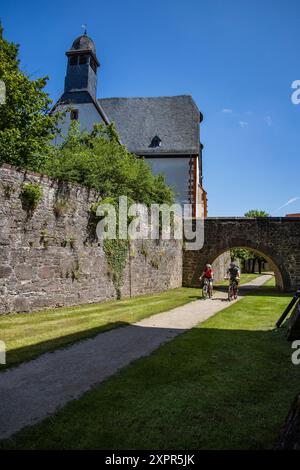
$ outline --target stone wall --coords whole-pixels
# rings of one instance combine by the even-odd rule
[[[213,261],[212,265],[214,272],[214,280],[218,282],[223,280],[226,274],[231,261],[230,254],[229,250],[219,256]]]
[[[92,203],[99,199],[95,191],[75,185],[55,181],[41,175],[22,171],[4,164],[0,169],[0,313],[28,311],[61,306],[67,306],[104,301],[116,298],[116,292],[102,246],[96,241],[91,241],[89,225],[89,210]],[[129,251],[127,265],[124,272],[124,282],[121,293],[124,297],[157,292],[182,285],[182,241],[148,241],[135,241]],[[43,191],[43,197],[35,211],[31,214],[22,207],[21,195],[22,185],[27,182],[39,183]]]
[[[233,248],[250,248],[266,259],[271,270],[275,272],[276,283],[279,288],[289,291],[298,289],[300,285],[300,218],[277,217],[255,218],[223,217],[225,218],[206,218],[204,225],[204,245],[201,250],[189,251],[184,251],[183,270],[183,285],[190,286],[197,286],[200,272],[207,263],[211,263],[221,254]]]

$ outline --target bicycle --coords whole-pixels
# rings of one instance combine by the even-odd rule
[[[208,279],[209,278],[204,278],[202,292],[203,299],[212,298],[213,292],[212,280]]]
[[[234,299],[237,299],[238,293],[238,280],[236,279],[230,279],[230,281],[228,289],[228,300],[230,301]]]

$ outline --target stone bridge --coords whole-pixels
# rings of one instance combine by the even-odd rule
[[[287,291],[291,291],[300,287],[300,218],[275,217],[257,218],[232,217],[228,218],[207,218],[204,222],[204,245],[202,249],[197,251],[185,251],[183,259],[183,286],[199,286],[199,276],[206,263],[211,263],[221,254],[233,248],[249,248],[265,258],[269,263],[275,274],[277,288]]]

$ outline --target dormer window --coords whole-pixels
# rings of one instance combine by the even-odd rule
[[[79,116],[79,110],[77,109],[72,109],[70,113],[70,119],[73,120],[78,120]]]
[[[149,147],[153,148],[160,147],[161,145],[161,140],[157,135],[155,136],[154,136],[149,146]]]

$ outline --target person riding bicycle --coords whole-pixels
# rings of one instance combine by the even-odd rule
[[[233,261],[232,263],[231,261],[230,266],[227,271],[227,277],[229,277],[230,281],[235,281],[237,285],[238,285],[240,277],[240,269]]]
[[[225,278],[229,279],[229,283],[228,300],[237,299],[238,290],[238,286],[240,277],[240,268],[233,262],[231,262],[230,265],[229,269],[227,270],[227,274]]]
[[[200,281],[204,280],[203,287],[203,299],[207,298],[207,294],[209,298],[212,298],[213,286],[213,270],[211,265],[210,264],[206,264],[206,266],[202,274],[199,279],[200,279]]]
[[[199,279],[201,280],[203,279],[207,279],[211,284],[213,283],[213,279],[214,273],[211,264],[206,264],[206,266],[202,274]]]

